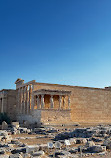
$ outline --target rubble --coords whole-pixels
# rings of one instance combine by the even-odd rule
[[[61,130],[53,127],[42,127],[30,129],[28,128],[20,127],[19,123],[14,123],[11,127],[6,130],[0,130],[0,158],[22,158],[45,157],[51,157],[51,155],[57,157],[61,158],[70,157],[78,157],[82,156],[87,157],[87,156],[96,155],[103,156],[107,154],[108,150],[111,150],[111,126],[98,126],[85,128],[80,128],[75,127],[70,129],[70,128],[67,129],[66,127],[62,129]],[[38,140],[47,139],[52,140],[48,143],[36,143],[38,142],[37,140],[35,144],[31,145],[27,145],[27,143],[22,143],[23,140],[28,142],[32,141],[32,139]],[[9,155],[6,154],[9,153]]]
[[[4,120],[2,123],[2,130],[7,130],[8,129],[8,125]]]
[[[37,145],[30,145],[26,147],[26,153],[38,152],[37,151],[39,150],[39,146]]]
[[[12,127],[14,127],[18,129],[19,127],[19,122],[13,122],[11,123]]]

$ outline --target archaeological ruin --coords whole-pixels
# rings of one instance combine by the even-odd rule
[[[32,124],[34,123],[53,124],[65,124],[77,122],[80,123],[110,123],[111,121],[111,87],[99,88],[82,87],[76,86],[63,85],[55,84],[43,83],[39,83],[34,80],[24,83],[24,80],[20,79],[17,79],[15,83],[16,85],[16,90],[8,89],[4,89],[0,91],[0,112],[6,112],[8,115],[12,120],[16,120],[22,123],[26,121]]]

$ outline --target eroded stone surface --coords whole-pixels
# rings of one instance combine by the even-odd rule
[[[83,156],[85,157],[89,155],[90,156],[94,154],[96,156],[95,157],[100,155],[101,156],[107,155],[107,149],[111,151],[111,126],[106,125],[108,126],[98,126],[85,128],[79,128],[75,127],[70,129],[68,128],[59,129],[56,127],[49,127],[35,128],[31,129],[20,127],[14,127],[14,129],[10,127],[8,130],[0,130],[0,136],[1,140],[0,145],[0,156],[3,156],[7,158],[16,158],[17,156],[20,158],[28,158],[32,156],[33,157],[50,157],[55,154],[57,158],[58,157],[72,157],[70,158]],[[42,139],[48,139],[50,138],[52,145],[51,150],[48,146],[48,143],[42,143]],[[36,143],[32,145],[28,145],[24,143],[20,141],[25,141],[29,142],[33,140],[34,138],[36,141]],[[20,134],[18,134],[12,135],[12,130],[19,131]],[[41,138],[41,143],[36,144],[38,139],[40,140]],[[10,157],[7,156],[7,153],[9,153]],[[60,144],[57,148],[57,143]],[[51,136],[52,135],[54,137],[49,137],[49,135]],[[26,131],[31,131],[31,134],[30,132]],[[11,137],[13,136],[14,138]],[[9,140],[10,137],[10,142]]]

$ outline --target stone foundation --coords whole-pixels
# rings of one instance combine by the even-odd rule
[[[30,124],[35,124],[35,123],[39,124],[43,123],[41,124],[65,124],[69,122],[71,122],[70,117],[70,110],[58,110],[52,109],[54,110],[50,109],[43,109],[41,110],[34,110],[32,114],[27,114],[29,115],[25,114],[26,115],[22,114],[18,115],[17,118],[17,119],[21,124],[25,122],[26,121]]]
[[[41,110],[41,122],[44,124],[65,124],[69,122],[70,123],[71,122],[70,115],[70,110],[62,110],[48,109],[43,109],[45,110]]]

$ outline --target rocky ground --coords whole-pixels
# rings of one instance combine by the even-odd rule
[[[53,157],[60,158],[76,158],[81,157],[98,158],[102,157],[103,158],[111,158],[111,125],[99,125],[95,126],[90,126],[86,127],[80,126],[71,126],[67,127],[65,126],[57,127],[59,126],[53,127],[49,126],[45,127],[29,129],[16,126],[11,126],[6,130],[0,130],[0,158],[49,158]]]

